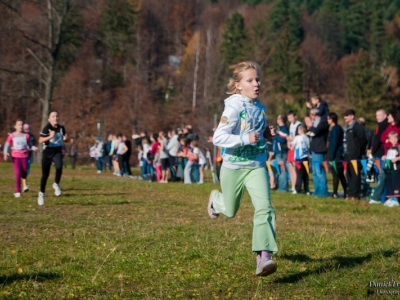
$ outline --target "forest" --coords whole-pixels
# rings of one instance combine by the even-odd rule
[[[305,104],[311,93],[318,93],[339,116],[347,108],[354,108],[358,115],[367,118],[367,126],[375,127],[374,115],[377,108],[390,109],[399,105],[400,95],[400,0],[140,0],[0,0],[0,142],[12,131],[15,118],[21,118],[31,125],[32,132],[37,135],[45,124],[50,109],[57,109],[69,135],[77,138],[78,143],[88,145],[99,135],[105,139],[109,133],[122,133],[129,135],[145,130],[151,133],[191,124],[204,143],[222,113],[229,73],[229,66],[242,60],[254,60],[261,66],[262,91],[259,100],[266,105],[269,123],[274,124],[277,114],[293,109],[301,116],[306,113]]]

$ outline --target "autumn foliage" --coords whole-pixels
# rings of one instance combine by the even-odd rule
[[[0,0],[0,131],[2,138],[11,130],[14,118],[23,117],[37,134],[45,121],[43,114],[46,104],[60,111],[62,121],[71,135],[76,136],[80,144],[88,144],[98,133],[98,123],[103,139],[110,133],[122,132],[128,135],[143,130],[150,132],[175,128],[190,123],[203,139],[213,131],[215,114],[219,117],[222,110],[229,64],[242,59],[256,60],[261,66],[263,92],[259,99],[269,107],[268,116],[272,122],[277,114],[292,107],[305,114],[304,103],[312,92],[318,92],[338,114],[347,107],[355,108],[372,121],[370,112],[379,107],[390,108],[397,103],[400,93],[399,80],[400,58],[400,13],[397,0],[341,1],[331,0],[317,1],[289,0],[262,1],[154,0],[96,0],[88,1],[58,0],[36,1],[30,0],[12,1]]]

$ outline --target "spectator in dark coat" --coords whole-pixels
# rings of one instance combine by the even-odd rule
[[[367,139],[367,144],[366,151],[370,148],[372,144],[372,140],[374,135],[373,131],[366,127],[366,122],[365,118],[361,117],[360,116],[357,120],[358,123],[364,127],[365,134]]]
[[[366,146],[367,144],[367,140],[363,126],[359,124],[355,121],[355,111],[352,109],[347,109],[344,114],[344,119],[346,123],[344,130],[344,157],[347,162],[348,160],[347,180],[348,178],[348,196],[345,198],[348,200],[360,199],[361,187],[361,178],[360,174],[361,170],[361,165],[359,161],[365,153]],[[351,161],[355,161],[356,167],[354,167]]]
[[[338,193],[339,179],[342,185],[344,193],[344,199],[347,194],[347,182],[344,174],[343,157],[343,135],[344,135],[342,127],[337,124],[338,120],[338,116],[335,112],[328,113],[327,121],[330,126],[329,143],[329,151],[328,160],[330,163],[330,167],[333,177],[333,198],[338,198]]]
[[[126,135],[123,135],[122,138],[123,141],[127,147],[127,151],[123,154],[122,162],[123,160],[123,168],[124,168],[123,172],[124,176],[126,174],[131,178],[133,178],[131,170],[130,161],[130,157],[132,153],[132,144],[130,140],[128,139],[127,139]]]
[[[324,197],[328,196],[327,181],[325,170],[323,164],[324,159],[327,152],[327,139],[329,131],[329,126],[326,120],[324,120],[318,115],[320,110],[313,108],[310,112],[310,116],[313,121],[313,125],[309,128],[309,132],[306,134],[311,137],[310,148],[312,155],[311,159],[313,176],[314,191],[313,196]]]

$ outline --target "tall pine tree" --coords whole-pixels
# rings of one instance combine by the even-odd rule
[[[296,95],[300,95],[302,88],[302,67],[300,59],[297,53],[298,48],[303,39],[304,32],[300,21],[299,10],[294,7],[289,0],[280,0],[274,4],[269,23],[271,48],[271,58],[267,70],[268,76],[273,82],[275,92],[281,92]]]
[[[386,88],[382,77],[379,71],[374,68],[372,61],[367,51],[361,50],[360,49],[358,61],[350,65],[345,73],[346,81],[347,85],[346,90],[347,95],[352,107],[356,107],[360,114],[369,120],[373,121],[375,112],[378,108],[385,107],[385,105],[382,101]]]
[[[243,16],[239,12],[234,12],[231,17],[226,19],[224,31],[222,37],[221,51],[225,62],[230,65],[236,63],[245,59],[252,59],[249,57],[247,57],[248,53],[247,49],[249,48],[247,35],[247,30],[246,30]]]

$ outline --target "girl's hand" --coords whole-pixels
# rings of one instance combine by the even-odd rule
[[[10,153],[5,153],[4,156],[4,161],[7,161],[9,154]]]
[[[260,136],[259,132],[252,132],[249,134],[249,138],[250,144],[252,144],[257,143],[259,140],[259,134]]]
[[[67,134],[66,134],[64,135],[63,136],[63,141],[67,140]]]
[[[55,131],[49,129],[49,139],[52,139],[55,135]]]
[[[391,161],[392,163],[396,163],[399,159],[399,157],[395,157],[397,158],[393,158]]]

